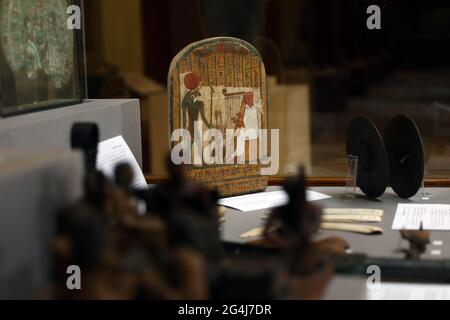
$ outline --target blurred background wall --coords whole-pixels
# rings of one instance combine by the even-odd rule
[[[124,72],[144,73],[144,66],[142,24],[142,4],[140,0],[129,0],[125,1],[117,0],[93,0],[91,1],[85,1],[86,11],[86,30],[87,28],[86,38],[88,54],[97,56],[98,58],[114,65]]]

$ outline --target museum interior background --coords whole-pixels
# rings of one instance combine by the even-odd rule
[[[314,177],[342,177],[346,174],[345,135],[347,125],[355,115],[370,116],[382,132],[390,119],[398,113],[406,113],[416,121],[425,139],[427,164],[426,175],[431,178],[444,179],[450,176],[450,2],[443,0],[428,1],[330,0],[127,0],[88,0],[86,4],[86,37],[89,98],[137,97],[141,99],[142,128],[145,173],[156,175],[164,174],[163,156],[168,150],[168,100],[166,86],[167,73],[171,59],[189,43],[213,36],[232,36],[244,39],[253,44],[261,53],[269,75],[270,127],[281,129],[281,176],[294,172],[298,163],[303,163]],[[382,9],[382,30],[371,31],[366,28],[366,7],[377,3]]]

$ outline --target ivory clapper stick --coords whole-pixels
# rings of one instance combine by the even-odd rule
[[[321,224],[321,229],[324,230],[337,231],[341,231],[355,233],[370,235],[375,234],[381,234],[384,232],[382,228],[366,225],[353,224],[343,223],[328,223],[326,222]],[[244,233],[239,237],[242,239],[247,239],[259,237],[263,236],[264,232],[264,228],[260,227],[261,228],[256,228]]]
[[[264,232],[264,228],[260,227],[261,228],[256,228],[244,233],[239,237],[242,239],[244,239],[255,238],[263,236]]]
[[[381,234],[383,233],[383,229],[378,227],[366,225],[351,224],[343,223],[322,223],[321,228],[323,230],[329,230],[340,231],[356,233],[369,235],[376,234]]]
[[[384,210],[370,209],[346,208],[325,208],[327,209],[323,209],[323,214],[326,215],[355,215],[364,216],[362,215],[369,216],[376,216],[383,217],[384,215]]]
[[[322,216],[322,222],[327,222],[327,223],[331,222],[344,223],[353,223],[357,222],[364,223],[378,223],[382,222],[382,217],[378,216],[360,215],[356,215],[350,214],[346,215],[342,214],[327,214]]]
[[[384,210],[366,209],[361,209],[339,208],[329,208],[327,209],[323,209],[323,221],[328,222],[361,222],[366,223],[377,222],[381,222],[384,215]],[[261,220],[266,220],[269,218],[265,215]]]
[[[322,216],[322,222],[326,222],[347,223],[378,223],[382,222],[382,217],[378,216],[379,215],[374,216],[364,215],[355,215],[351,214],[347,215],[341,214],[327,214]],[[268,220],[267,216],[263,217],[262,216],[262,220]]]

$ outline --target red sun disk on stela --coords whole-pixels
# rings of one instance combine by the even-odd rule
[[[198,88],[200,83],[200,76],[194,72],[187,74],[184,79],[184,83],[186,88],[189,90],[194,90]]]

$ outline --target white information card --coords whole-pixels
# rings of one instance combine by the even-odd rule
[[[144,175],[137,161],[126,142],[122,136],[119,136],[99,143],[97,159],[97,170],[101,171],[106,176],[112,180],[114,177],[114,170],[117,165],[124,163],[128,163],[133,169],[135,176],[132,186],[135,188],[144,189],[148,188]]]
[[[445,231],[450,230],[450,205],[434,204],[399,204],[397,210],[392,228],[394,230],[415,230],[436,231]]]
[[[235,197],[230,198],[226,198],[219,201],[219,204],[223,206],[236,209],[243,212],[248,212],[252,211],[268,209],[286,205],[288,201],[288,194],[284,191],[276,191],[272,192],[268,192],[258,193]],[[330,198],[330,196],[316,192],[312,191],[307,191],[307,201],[316,201]]]
[[[418,284],[396,283],[381,283],[379,288],[367,289],[367,300],[386,300],[390,301],[403,300],[450,300],[450,285],[428,284]]]

